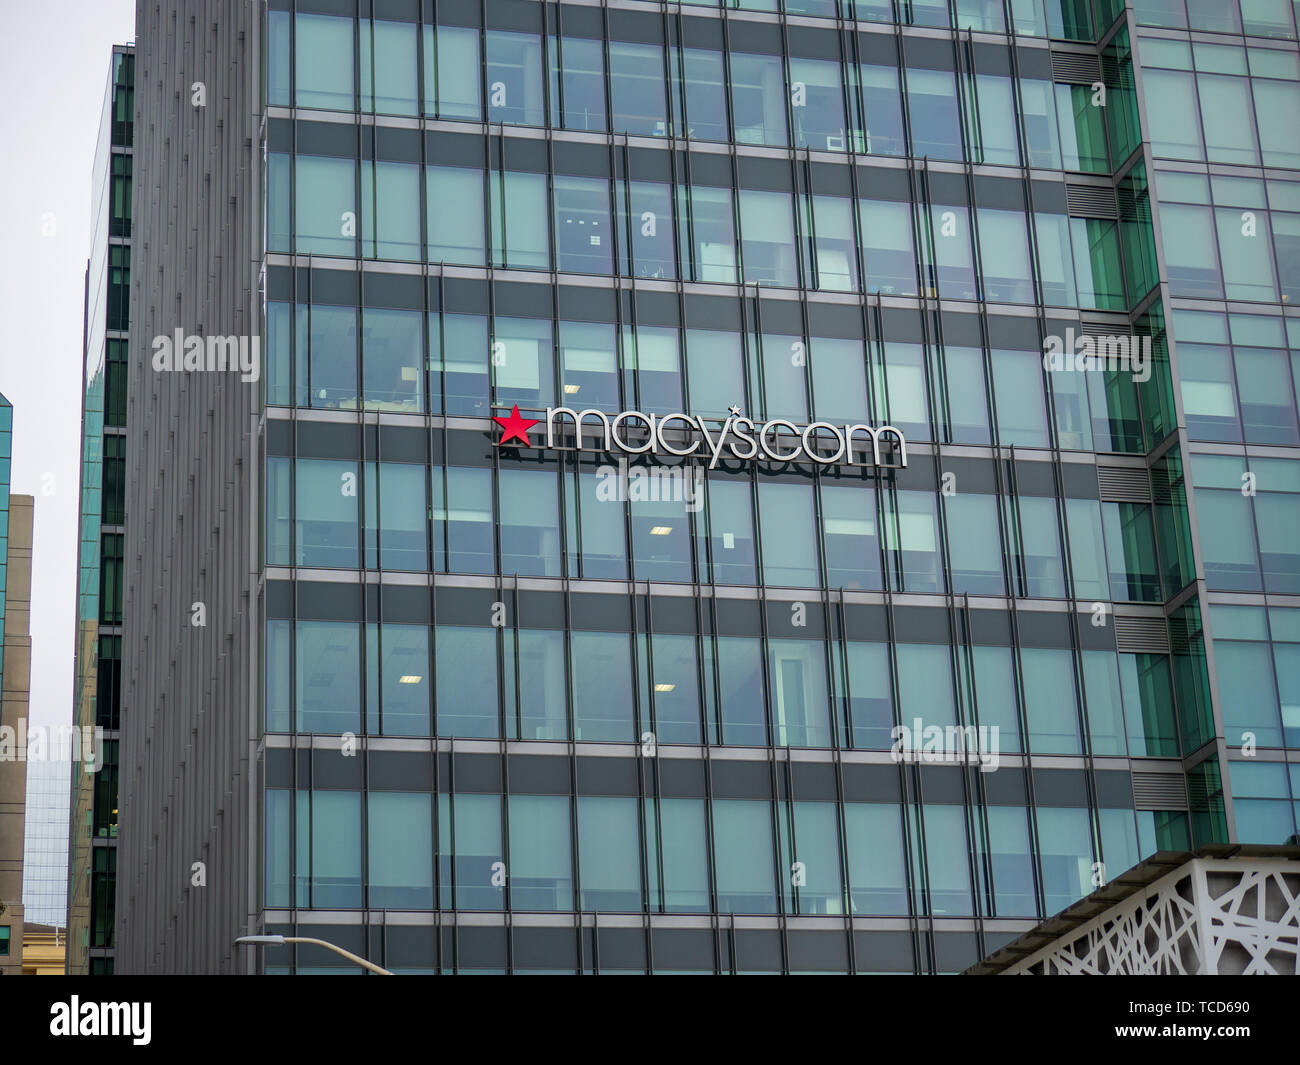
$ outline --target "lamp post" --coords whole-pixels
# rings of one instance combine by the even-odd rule
[[[379,975],[395,975],[389,971],[332,943],[320,939],[305,937],[291,937],[275,934],[253,935],[239,937],[233,942],[270,946],[278,946],[288,944],[308,944],[326,948],[369,971]]]

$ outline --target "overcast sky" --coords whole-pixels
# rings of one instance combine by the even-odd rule
[[[5,215],[0,230],[0,318],[7,338],[0,346],[0,390],[14,406],[12,492],[36,496],[33,574],[31,723],[61,723],[71,720],[75,602],[84,270],[90,249],[91,172],[113,44],[134,40],[134,0],[0,0],[0,39],[6,43],[0,81],[0,201]],[[53,234],[43,236],[43,216],[53,221]]]

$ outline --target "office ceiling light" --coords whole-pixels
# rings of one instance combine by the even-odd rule
[[[672,530],[671,526],[658,525],[651,528],[650,533],[652,535],[668,535]]]
[[[402,675],[399,679],[399,683],[404,684],[416,684],[422,681],[422,675]]]
[[[575,394],[579,391],[581,386],[578,384],[566,384],[564,387],[565,394]]]
[[[669,683],[659,683],[654,685],[654,690],[657,692],[672,692],[675,688],[675,684]]]

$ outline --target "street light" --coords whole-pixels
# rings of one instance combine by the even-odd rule
[[[239,937],[233,942],[270,946],[278,946],[288,944],[308,944],[327,948],[369,971],[379,975],[395,975],[389,971],[334,944],[320,939],[304,937],[288,937],[276,934],[252,935]]]

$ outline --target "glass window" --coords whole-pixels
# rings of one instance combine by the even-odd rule
[[[758,488],[764,583],[770,586],[787,587],[820,587],[814,489],[811,484],[761,479]]]
[[[464,168],[431,166],[426,169],[428,208],[426,215],[428,226],[428,257],[430,261],[472,265],[484,265],[485,226],[482,171]]]
[[[362,833],[361,794],[354,791],[300,790],[295,793],[297,801],[297,862],[298,888],[296,904],[302,907],[325,909],[358,908],[362,907]]]
[[[539,911],[564,911],[574,909],[569,796],[556,795],[513,795],[509,797],[509,847],[510,851],[509,876],[511,909]]]
[[[357,468],[355,463],[313,459],[298,459],[296,463],[295,501],[296,505],[296,561],[297,565],[336,568],[356,568],[358,564],[359,535],[358,531]]]
[[[371,568],[420,571],[427,571],[427,514],[425,468],[422,464],[396,463],[366,463],[366,567]]]
[[[953,73],[946,70],[932,70],[908,67],[907,75],[908,110],[912,134],[912,155],[920,157],[960,161],[964,158],[959,111],[959,99]]]
[[[366,627],[367,695],[367,724],[371,734],[409,736],[430,736],[430,628],[426,625],[369,622]]]
[[[430,794],[371,790],[367,794],[368,818],[368,906],[373,909],[430,909],[434,906],[433,883],[432,808]]]
[[[578,840],[580,861],[581,909],[590,912],[640,912],[642,907],[640,844],[638,821],[638,799],[631,797],[582,795],[577,798]]]
[[[690,408],[694,415],[725,418],[731,406],[745,403],[744,360],[741,334],[708,330],[690,329],[686,333]]]
[[[488,325],[485,315],[430,314],[430,383],[431,405],[436,411],[440,404],[448,415],[487,417],[489,413],[488,396]]]
[[[358,332],[356,308],[311,304],[308,316],[309,328],[310,400],[313,407],[325,408],[358,409],[358,393],[357,342]]]
[[[902,111],[902,96],[897,68],[893,66],[875,65],[860,65],[859,70],[865,114],[865,126],[862,148],[867,154],[902,157],[907,154]],[[857,7],[861,8],[863,0],[857,0]]]
[[[570,321],[561,321],[559,325],[561,382],[566,403],[578,403],[606,410],[617,410],[619,403],[618,356],[615,330],[613,324]]]
[[[877,505],[874,491],[869,482],[857,484],[838,484],[824,478],[821,482],[822,523],[826,560],[826,583],[828,587],[861,590],[877,590],[883,587],[880,562],[880,545],[877,524]]]
[[[709,546],[711,557],[713,582],[718,584],[757,585],[756,546],[753,522],[752,484],[746,479],[718,477],[708,479],[708,500]]]
[[[546,174],[506,171],[504,175],[494,172],[490,179],[492,220],[493,264],[516,269],[537,268],[548,269],[550,265],[547,184]]]
[[[726,84],[721,53],[710,50],[686,47],[681,49],[681,72],[674,71],[674,92],[683,98],[687,134],[692,139],[711,141],[728,141],[727,109],[725,92]]]
[[[870,414],[867,394],[865,354],[860,340],[814,337],[809,340],[809,353],[813,386],[814,415],[820,420],[849,424],[868,421]]]
[[[1194,75],[1190,73],[1165,70],[1146,69],[1142,75],[1153,154],[1158,157],[1193,160],[1205,158],[1201,135]]]
[[[752,637],[716,637],[716,648],[722,735],[722,743],[730,745],[759,746],[767,744],[761,641]]]
[[[991,805],[986,808],[988,832],[988,855],[993,884],[996,915],[1003,917],[1034,917],[1037,913],[1033,863],[1034,858],[1029,839],[1027,812],[1024,808]]]
[[[735,139],[738,143],[783,146],[787,144],[785,81],[780,57],[732,52],[731,57],[731,88]]]
[[[683,386],[681,374],[680,337],[676,328],[639,325],[634,329],[625,325],[622,336],[622,351],[624,378],[624,396],[636,399],[635,409],[651,413],[662,414],[681,411],[683,399]]]
[[[947,527],[949,531],[949,562],[953,592],[981,595],[1006,595],[1006,586],[1002,562],[1003,552],[1000,532],[998,500],[991,495],[959,491],[944,497]]]
[[[627,576],[627,557],[624,501],[629,488],[623,466],[602,465],[593,472],[580,472],[577,492],[567,497],[566,502],[578,511],[576,519],[570,518],[569,533],[570,573],[590,578],[625,580]]]
[[[517,405],[536,412],[550,407],[555,403],[554,370],[554,350],[550,320],[546,319],[496,317],[493,321],[492,363],[495,402],[498,408],[508,410]]]
[[[790,873],[792,890],[787,901],[787,912],[809,915],[837,915],[845,913],[845,896],[840,856],[840,838],[836,802],[782,802],[781,831],[785,864]]]
[[[362,92],[361,107],[363,111],[385,114],[418,115],[416,23],[382,20],[370,21],[364,18],[360,22],[360,67]]]
[[[976,116],[979,148],[972,161],[995,165],[1019,166],[1021,159],[1016,126],[1017,109],[1011,78],[980,73],[974,78],[978,108]],[[1033,113],[1031,100],[1027,95],[1022,113],[1027,128],[1027,139],[1031,140],[1028,128],[1038,116]],[[1036,161],[1031,165],[1042,165]]]
[[[852,201],[844,197],[816,195],[803,200],[806,228],[814,232],[813,249],[813,261],[805,264],[806,283],[821,290],[838,291],[859,291],[859,278]]]
[[[771,812],[769,802],[752,800],[713,800],[712,807],[718,913],[777,913],[777,902]]]
[[[983,352],[980,348],[951,345],[945,345],[942,363],[947,378],[948,434],[952,443],[990,444],[992,439],[989,425],[988,398],[989,393],[986,384]]]
[[[934,724],[943,727],[957,723],[950,648],[946,645],[900,643],[895,645],[899,699],[899,719],[910,728],[914,728],[914,722],[920,718],[924,728]],[[914,743],[921,738],[913,735]]]
[[[710,911],[709,864],[704,800],[691,798],[645,799],[647,867],[649,871],[651,904],[654,909],[672,913],[704,913]]]
[[[439,852],[440,898],[445,906],[453,900],[455,908],[470,910],[502,910],[504,901],[505,868],[502,834],[501,795],[458,793],[452,796],[439,795]]]
[[[860,200],[858,206],[868,292],[914,296],[919,291],[916,280],[917,258],[914,246],[910,205],[903,202]]]
[[[973,914],[970,865],[971,848],[967,838],[965,808],[961,806],[927,804],[924,808],[924,839],[928,880],[929,912],[936,916],[968,916]],[[909,814],[915,821],[916,807],[909,807]]]
[[[500,470],[499,505],[499,525],[501,548],[501,573],[506,574],[559,576],[561,572],[558,511],[557,482],[554,473],[546,470],[504,469]]]
[[[610,88],[613,131],[644,136],[664,136],[668,135],[665,90],[665,68],[661,45],[610,41],[609,48]]]
[[[886,750],[892,746],[894,721],[889,650],[887,644],[849,641],[844,644],[847,667],[847,706],[850,720],[844,724],[855,748]]]
[[[340,110],[351,110],[354,106],[353,20],[349,18],[299,13],[295,21],[295,45],[296,103],[298,107]]]
[[[1070,651],[1056,648],[1022,647],[1020,653],[1026,716],[1028,723],[1030,749],[1037,753],[1066,754],[1081,754],[1081,747],[1072,656]]]
[[[689,189],[689,200],[685,199],[686,187],[679,187],[679,210],[690,204],[691,232],[683,225],[680,231],[683,263],[691,262],[694,280],[734,283],[737,279],[737,251],[731,189],[692,185]],[[688,252],[688,247],[693,239],[693,249]]]
[[[972,252],[972,227],[969,209],[964,206],[935,205],[929,209],[934,264],[929,267],[926,289],[931,296],[937,295],[947,299],[978,299],[980,295],[976,278]]]
[[[555,198],[555,243],[558,269],[567,272],[602,274],[607,275],[613,272],[613,235],[610,222],[609,185],[606,179],[575,177],[557,174],[553,177]]]
[[[629,741],[634,738],[635,724],[633,707],[631,645],[628,634],[619,632],[592,632],[574,631],[571,635],[571,666],[573,679],[575,740],[584,741],[611,742]]]
[[[432,469],[433,506],[432,511],[435,540],[435,567],[438,571],[456,573],[490,573],[494,571],[493,511],[491,489],[491,469],[444,466]]]
[[[595,131],[603,131],[606,127],[605,83],[603,46],[600,41],[568,36],[559,38],[552,36],[548,40],[551,58],[552,124],[562,128]]]
[[[527,740],[545,739],[562,740],[569,737],[568,724],[565,637],[563,630],[519,629],[516,634],[505,632],[506,676],[509,683],[515,670],[513,660],[517,653],[520,683],[515,686],[519,705],[517,729],[514,721],[508,735]],[[575,686],[575,703],[586,696]],[[517,652],[513,649],[512,636],[517,640]],[[508,691],[507,704],[514,701]]]
[[[740,189],[739,195],[744,281],[778,285],[784,287],[796,287],[798,283],[792,202],[789,193]]]
[[[538,37],[531,34],[486,30],[488,121],[537,126],[544,125],[541,43]]]
[[[1022,79],[1020,83],[1021,95],[1023,102],[1023,122],[1030,166],[1048,169],[1061,169],[1062,163],[1058,131],[1055,87],[1052,81]]]
[[[498,670],[497,642],[499,630],[491,627],[452,626],[439,624],[436,630],[436,700],[438,736],[499,737]]]
[[[845,802],[844,809],[851,910],[856,915],[908,915],[906,866],[900,810],[897,805]]]
[[[813,747],[828,747],[832,745],[827,697],[827,684],[824,642],[809,640],[771,639],[769,643],[769,672],[773,695],[775,742],[778,746]]]
[[[885,538],[889,559],[891,582],[899,591],[922,592],[943,592],[945,580],[940,555],[936,500],[932,492],[902,490],[885,496],[891,509],[885,520]]]
[[[1054,915],[1092,892],[1093,850],[1089,811],[1083,808],[1054,808],[1038,807],[1036,811],[1041,859],[1045,912]]]
[[[297,252],[344,256],[356,255],[355,222],[356,200],[356,162],[351,159],[303,155],[294,156],[295,175],[294,214],[296,237],[294,247]]]
[[[360,731],[361,722],[360,628],[356,623],[299,620],[296,626],[296,731],[337,734]]]
[[[1065,594],[1056,501],[1048,497],[1021,496],[1019,500],[1019,520],[1020,562],[1023,569],[1024,594],[1034,598],[1062,598]]]
[[[844,92],[838,61],[807,59],[792,56],[789,61],[791,90],[790,94],[795,146],[843,152],[847,150]]]
[[[434,33],[434,26],[424,25],[425,89],[425,112],[446,119],[480,119],[482,114],[481,99],[480,31],[476,29],[439,25]]]
[[[620,211],[620,232],[624,237],[621,270],[625,275],[671,280],[677,277],[673,219],[672,186],[666,183],[639,181],[617,182]]]
[[[1042,358],[1037,352],[995,349],[991,353],[998,428],[998,439],[1000,444],[1043,448],[1051,445],[1045,403]]]
[[[653,694],[653,716],[652,729],[658,743],[699,743],[701,739],[701,715],[699,697],[699,680],[696,641],[694,635],[654,633],[651,638],[651,653],[650,678]]]
[[[1034,303],[1034,288],[1026,232],[1026,216],[1023,212],[977,208],[985,297],[991,301],[1021,304]]]
[[[422,337],[423,315],[421,311],[373,308],[364,310],[362,321],[364,380],[364,405],[366,409],[419,413],[423,411]]]

